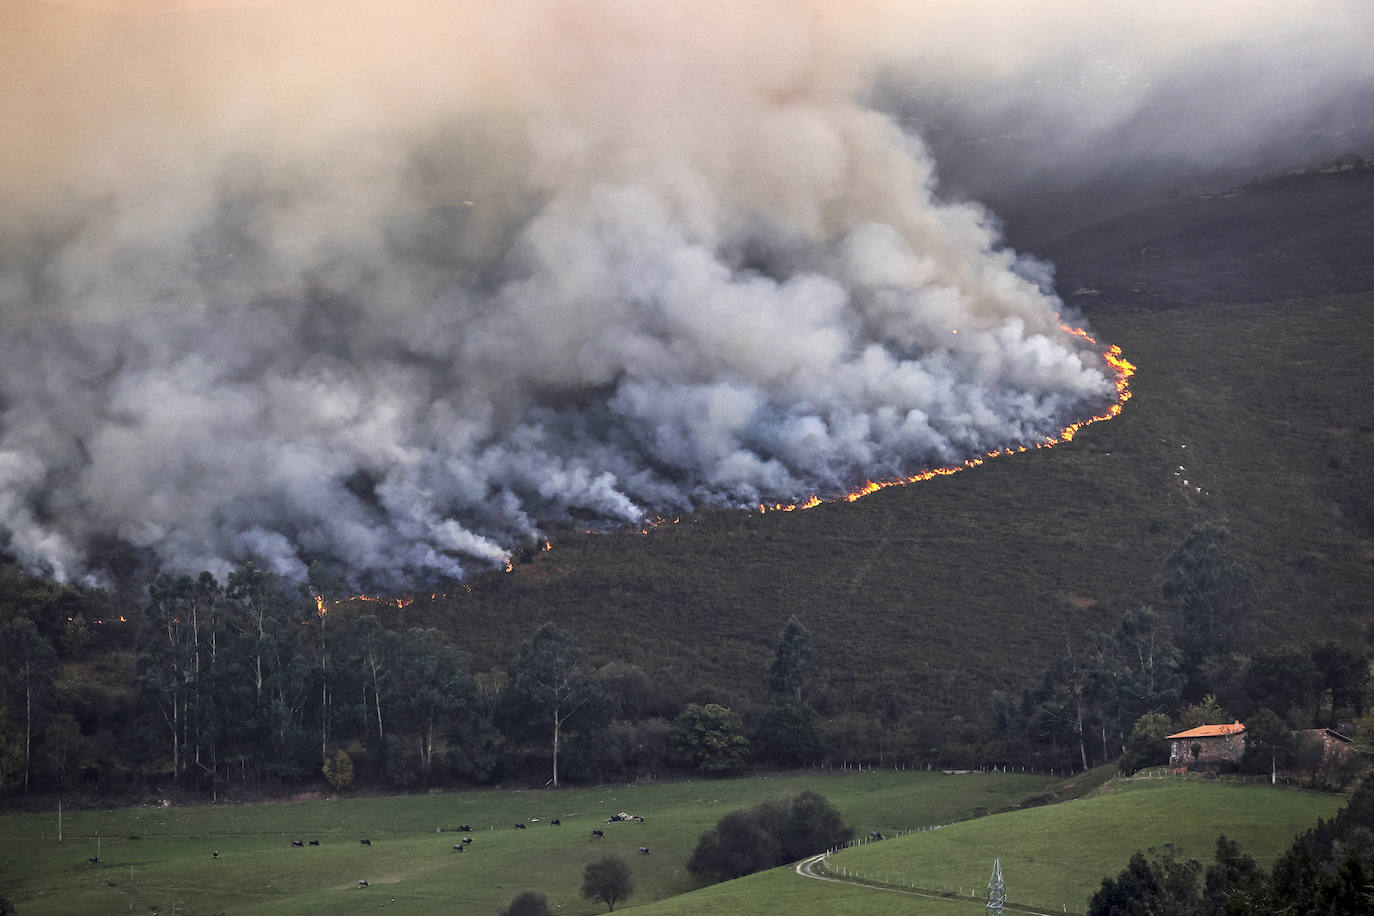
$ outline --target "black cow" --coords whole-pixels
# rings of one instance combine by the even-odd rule
[[[593,838],[604,838],[605,835],[603,830],[599,829],[594,829],[591,834]]]
[[[515,829],[528,829],[524,823],[517,823],[514,825]]]
[[[320,846],[320,841],[313,839],[308,842],[308,845],[312,847],[316,847]]]
[[[360,840],[360,846],[372,846],[370,839],[364,839]]]
[[[466,837],[461,841],[464,846],[473,842],[472,837]]]
[[[877,831],[870,831],[869,838],[876,840],[881,840],[885,839],[884,835]]]
[[[300,848],[304,848],[306,844],[302,841],[298,840],[294,840],[290,845],[294,848],[298,847]]]
[[[215,860],[219,858],[219,852],[217,851],[213,851],[212,856]]]
[[[650,851],[648,847],[641,846],[639,848],[639,852],[644,855],[650,854]]]
[[[99,857],[88,857],[88,863],[93,864],[99,864],[100,860]]]
[[[464,846],[460,844],[453,844],[452,847],[453,851],[461,853],[464,852]]]
[[[553,818],[550,823],[551,826],[561,826],[561,821],[557,818]]]
[[[471,832],[472,828],[468,825],[464,824],[459,826],[458,830],[461,832]]]
[[[368,881],[364,879],[360,879],[358,882],[358,889],[369,887]]]

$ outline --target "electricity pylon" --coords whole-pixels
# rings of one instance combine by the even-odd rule
[[[991,879],[988,886],[989,892],[987,910],[990,916],[1002,916],[1005,899],[1005,892],[1000,862],[1000,858],[995,860]]]

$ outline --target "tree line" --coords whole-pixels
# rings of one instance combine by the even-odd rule
[[[0,567],[0,651],[4,661],[0,709],[0,790],[11,795],[78,790],[116,792],[171,785],[213,796],[228,788],[318,783],[407,787],[516,781],[551,784],[854,762],[967,767],[998,764],[1081,769],[1120,758],[1125,770],[1157,763],[1169,729],[1241,717],[1270,759],[1292,761],[1297,749],[1282,746],[1285,730],[1365,715],[1369,678],[1366,647],[1332,641],[1251,648],[1260,608],[1251,576],[1220,525],[1201,524],[1167,561],[1158,609],[1146,605],[1109,618],[1109,624],[1065,633],[1052,658],[1035,660],[1041,676],[1018,694],[992,691],[976,716],[942,714],[938,696],[923,713],[890,697],[844,698],[806,625],[792,617],[776,635],[772,658],[743,683],[720,686],[666,683],[604,645],[587,645],[555,623],[537,628],[498,665],[477,669],[449,629],[374,602],[351,601],[327,571],[313,566],[305,583],[292,582],[246,562],[220,581],[209,573],[157,577],[137,608],[97,590],[58,585]]]
[[[339,588],[318,569],[300,586],[246,562],[221,582],[209,573],[157,577],[141,610],[121,618],[105,595],[31,580],[0,581],[0,634],[5,659],[3,699],[0,703],[0,787],[12,793],[173,786],[214,795],[237,786],[291,785],[325,779],[337,790],[352,784],[411,786],[539,780],[555,787],[567,780],[627,779],[676,772],[726,773],[757,762],[800,762],[819,745],[813,712],[795,715],[809,658],[809,636],[798,621],[788,622],[768,678],[776,682],[776,708],[750,736],[740,715],[720,703],[672,697],[640,667],[617,659],[595,665],[573,635],[553,623],[542,625],[517,649],[507,667],[477,671],[447,633],[433,627],[396,627],[375,603],[342,601]],[[110,678],[107,666],[133,675]]]

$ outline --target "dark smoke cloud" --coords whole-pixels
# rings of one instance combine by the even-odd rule
[[[987,211],[936,196],[933,161],[918,138],[868,103],[874,76],[919,59],[948,85],[980,86],[946,45],[966,16],[952,7],[911,15],[896,5],[518,2],[501,6],[437,1],[51,3],[18,0],[0,11],[0,118],[17,127],[0,141],[0,537],[24,566],[65,579],[100,579],[99,545],[130,544],[169,568],[218,570],[249,557],[293,577],[318,557],[371,582],[463,574],[552,525],[638,522],[646,513],[799,498],[1049,435],[1111,400],[1112,380],[1095,348],[1062,331],[1048,266],[1004,248]],[[966,46],[1016,72],[1066,47],[1057,37],[1029,49],[1004,39]]]

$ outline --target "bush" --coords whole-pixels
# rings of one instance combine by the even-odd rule
[[[790,801],[772,800],[749,809],[741,809],[725,815],[716,825],[701,836],[688,865],[689,872],[711,881],[725,881],[800,859],[844,842],[852,837],[854,831],[843,824],[839,811],[819,793],[805,791]]]
[[[1167,738],[1173,727],[1168,717],[1160,713],[1147,713],[1139,718],[1133,727],[1127,742],[1127,749],[1120,759],[1118,766],[1122,773],[1129,776],[1144,767],[1168,764],[1170,750]]]
[[[740,732],[739,716],[729,709],[714,703],[703,706],[693,703],[684,708],[675,721],[671,741],[678,754],[698,770],[711,773],[725,773],[741,768],[749,754],[749,742]]]
[[[534,892],[526,891],[517,895],[506,909],[502,910],[500,916],[551,916],[546,895]]]
[[[350,755],[345,751],[340,749],[331,757],[326,760],[322,769],[323,774],[330,785],[335,791],[341,791],[349,786],[354,778],[354,766]]]

